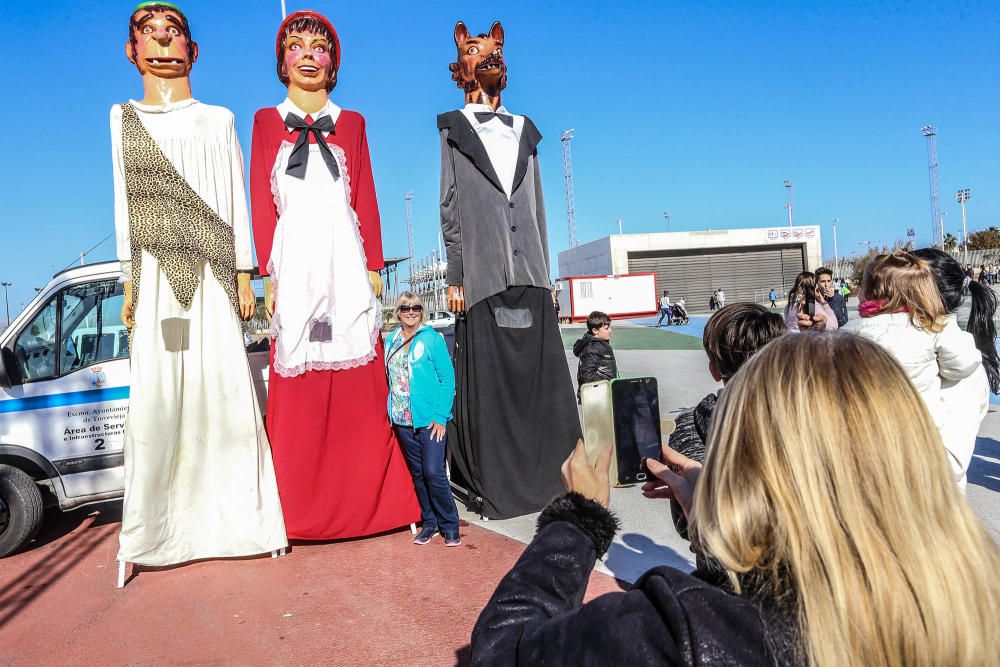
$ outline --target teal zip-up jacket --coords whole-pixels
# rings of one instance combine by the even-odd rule
[[[455,377],[453,365],[443,336],[428,325],[423,325],[416,333],[407,352],[409,365],[411,414],[414,428],[427,427],[431,422],[446,424],[452,417],[452,410],[455,393]],[[398,340],[402,340],[402,327],[398,327],[390,336],[386,346],[386,360]],[[392,413],[392,396],[391,391],[387,405],[388,414]]]

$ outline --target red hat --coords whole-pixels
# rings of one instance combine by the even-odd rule
[[[282,36],[288,26],[293,22],[300,19],[309,18],[314,19],[323,25],[328,31],[332,37],[334,48],[334,71],[339,70],[341,59],[341,47],[338,35],[331,22],[323,15],[315,11],[309,10],[303,10],[291,13],[284,19],[279,28],[276,39],[276,56],[280,61],[283,45],[282,40]]]

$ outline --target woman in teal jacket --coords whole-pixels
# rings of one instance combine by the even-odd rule
[[[414,539],[415,544],[427,544],[440,531],[444,537],[446,546],[461,545],[458,514],[445,469],[446,422],[450,419],[455,392],[455,374],[444,338],[432,328],[424,324],[424,309],[419,297],[411,292],[403,292],[397,300],[395,313],[401,324],[390,336],[387,343],[386,358],[389,387],[388,412],[398,439],[402,445],[413,479],[422,514],[422,530]]]

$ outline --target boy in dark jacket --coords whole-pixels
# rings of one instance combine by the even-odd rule
[[[577,377],[579,387],[588,382],[615,379],[618,375],[615,357],[610,342],[612,333],[611,326],[611,321],[608,315],[599,311],[594,311],[588,317],[587,322],[588,332],[574,344],[573,349],[574,355],[579,358]]]

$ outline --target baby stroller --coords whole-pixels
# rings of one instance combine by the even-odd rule
[[[680,303],[676,303],[672,305],[671,318],[671,325],[684,325],[688,324],[689,320],[688,314],[684,305]]]

